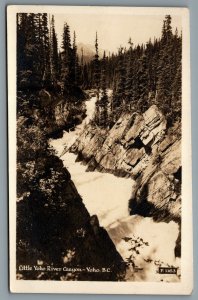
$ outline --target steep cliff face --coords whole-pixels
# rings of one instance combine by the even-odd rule
[[[56,131],[59,126],[68,126],[68,118],[70,117],[71,111],[65,109],[65,115],[63,112],[65,106],[59,102],[52,107],[53,96],[46,92],[39,97],[31,96],[36,101],[43,101],[42,108],[38,107],[34,107],[30,110],[26,103],[28,100],[27,96],[20,95],[19,99],[21,106],[18,114],[17,129],[17,144],[18,148],[17,159],[17,269],[17,278],[22,279],[43,280],[47,279],[58,280],[92,280],[115,281],[121,279],[125,272],[125,268],[122,258],[117,251],[113,243],[104,229],[99,224],[97,216],[90,216],[72,180],[69,172],[64,168],[61,160],[54,155],[53,151],[49,149],[47,139],[49,134],[53,134],[53,129]],[[32,270],[24,268],[23,266],[30,266]],[[51,270],[46,272],[47,268]]]
[[[133,191],[129,204],[131,214],[139,214],[145,216],[152,216],[158,221],[163,220],[167,221],[174,220],[180,223],[181,205],[181,141],[180,124],[175,124],[171,129],[167,129],[167,123],[165,118],[154,104],[142,115],[135,113],[131,115],[127,114],[122,115],[115,125],[109,130],[100,130],[92,125],[87,126],[71,148],[71,151],[78,154],[78,159],[87,162],[87,170],[97,170],[110,172],[118,176],[124,176],[131,177],[136,180],[136,186]]]

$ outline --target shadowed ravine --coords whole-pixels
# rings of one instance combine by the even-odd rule
[[[90,100],[86,101],[87,116],[82,123],[75,128],[75,130],[68,132],[64,132],[63,137],[59,139],[51,139],[49,143],[56,153],[62,160],[64,165],[68,170],[75,185],[90,215],[97,215],[99,219],[100,225],[104,227],[108,232],[118,251],[125,261],[130,262],[130,258],[134,262],[128,270],[127,275],[127,280],[166,281],[179,281],[179,276],[173,275],[159,275],[157,272],[159,266],[169,266],[180,267],[180,258],[175,258],[174,251],[179,231],[179,225],[173,221],[168,223],[162,222],[155,222],[153,218],[134,215],[130,216],[128,206],[130,197],[132,193],[135,182],[130,178],[125,178],[117,177],[111,174],[105,173],[101,173],[97,171],[91,172],[86,172],[87,167],[80,162],[76,162],[77,155],[68,151],[69,147],[73,144],[80,134],[85,125],[89,122],[93,115],[95,107],[96,98],[92,97]],[[180,271],[176,272],[179,275]]]

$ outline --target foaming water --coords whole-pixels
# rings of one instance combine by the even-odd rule
[[[174,253],[175,245],[179,231],[178,225],[172,221],[168,223],[163,222],[155,223],[152,218],[146,218],[136,215],[130,216],[128,209],[128,201],[132,192],[134,181],[128,178],[120,178],[108,173],[92,172],[86,172],[87,167],[80,162],[76,162],[76,155],[66,151],[73,144],[83,128],[90,120],[93,116],[95,107],[96,98],[92,97],[90,100],[86,101],[87,115],[83,122],[72,131],[64,133],[62,138],[49,141],[50,146],[52,146],[56,153],[62,160],[65,167],[69,170],[71,177],[77,188],[90,215],[97,214],[101,226],[105,228],[124,260],[129,262],[129,267],[127,273],[126,280],[145,281],[162,281],[171,282],[180,280],[180,259],[176,259]],[[178,268],[177,275],[160,275],[158,272],[160,266],[165,267],[173,266]]]

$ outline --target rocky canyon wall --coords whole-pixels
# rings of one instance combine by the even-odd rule
[[[168,128],[166,120],[162,113],[158,110],[157,106],[153,105],[142,115],[137,113],[131,114],[123,114],[116,123],[110,130],[102,129],[102,130],[95,126],[88,124],[82,133],[71,148],[70,151],[78,154],[78,159],[87,164],[87,171],[98,170],[102,172],[109,172],[119,176],[131,177],[136,180],[136,185],[132,193],[129,203],[130,213],[146,216],[152,216],[157,221],[168,221],[173,220],[180,223],[181,209],[181,124],[175,123],[172,128]]]

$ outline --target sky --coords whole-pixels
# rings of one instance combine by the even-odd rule
[[[54,14],[55,22],[55,27],[58,39],[59,48],[61,46],[63,27],[66,21],[70,27],[71,36],[72,38],[74,30],[76,33],[76,42],[79,43],[89,44],[94,46],[95,42],[96,30],[98,34],[98,38],[99,48],[115,53],[120,46],[127,47],[130,36],[134,45],[145,43],[150,39],[158,38],[161,36],[163,21],[165,16],[159,15],[133,15],[106,14],[108,15],[100,14],[95,14],[86,13],[82,14]],[[176,15],[172,17],[172,27],[174,32],[177,26],[179,32],[181,32],[182,27],[181,22],[181,16]]]

